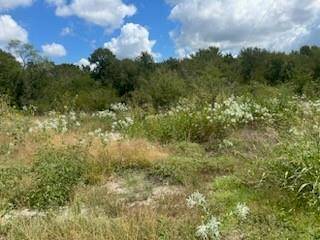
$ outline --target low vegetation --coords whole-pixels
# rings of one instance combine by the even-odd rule
[[[202,50],[182,60],[170,59],[157,64],[147,52],[134,60],[118,59],[107,49],[96,49],[88,59],[96,68],[63,64],[58,66],[39,56],[32,46],[14,41],[9,46],[9,52],[23,55],[24,65],[19,64],[11,54],[0,50],[0,240],[47,240],[94,239],[99,240],[182,239],[224,240],[257,239],[320,239],[320,102],[319,98],[320,62],[320,48],[306,46],[290,53],[277,53],[255,48],[243,49],[237,57],[221,53],[216,47]]]
[[[10,107],[5,101],[1,101],[0,210],[0,235],[3,239],[195,239],[318,239],[320,235],[319,135],[320,106],[318,102],[297,97],[274,98],[220,96],[214,104],[195,98],[182,100],[167,110],[155,111],[122,104],[114,104],[108,109],[92,113],[76,111],[69,109],[63,112],[52,112],[40,115],[33,112],[31,107],[20,110]]]

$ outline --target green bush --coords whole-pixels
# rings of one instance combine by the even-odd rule
[[[149,116],[140,122],[136,122],[132,128],[143,129],[145,134],[148,137],[154,140],[159,140],[164,143],[173,142],[188,141],[200,143],[223,138],[225,134],[225,130],[222,125],[218,122],[213,121],[209,118],[210,110],[207,104],[198,105],[195,103],[191,103],[186,100],[182,100],[176,107],[172,108],[168,111],[154,115]],[[143,125],[138,127],[136,125]]]
[[[297,199],[307,203],[309,206],[314,207],[320,210],[320,137],[319,132],[316,134],[304,134],[296,136],[290,136],[290,140],[285,141],[281,144],[279,152],[280,154],[280,158],[272,162],[271,167],[273,180],[277,182],[281,187],[296,194]]]
[[[75,186],[79,183],[83,181],[87,168],[86,160],[84,155],[76,149],[68,149],[70,150],[61,151],[49,150],[41,152],[38,156],[32,170],[35,178],[34,180],[33,189],[28,193],[29,205],[34,208],[45,208],[61,206],[65,204],[71,197]]]
[[[11,205],[15,206],[20,205],[26,202],[26,194],[29,188],[27,179],[30,178],[31,174],[30,170],[26,168],[21,168],[23,167],[18,168],[12,167],[14,168],[4,168],[0,169],[0,196],[1,202],[6,206],[0,206],[1,208],[3,207],[7,208]]]
[[[162,142],[183,141],[201,143],[219,143],[226,137],[228,133],[235,129],[249,124],[256,123],[267,124],[272,122],[272,113],[265,107],[256,103],[253,99],[236,97],[232,96],[226,99],[218,99],[215,104],[204,103],[196,100],[182,99],[176,106],[165,112],[154,115],[150,115],[141,121],[136,121],[132,128],[136,133],[138,128],[143,131],[146,136],[154,140],[159,140]]]

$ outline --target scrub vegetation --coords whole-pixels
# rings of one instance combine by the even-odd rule
[[[291,54],[269,52],[261,49],[243,49],[238,57],[223,54],[216,48],[201,50],[189,58],[181,60],[170,59],[156,64],[150,55],[144,53],[135,60],[118,60],[108,49],[97,49],[89,59],[97,66],[94,70],[68,65],[55,65],[32,52],[23,67],[8,53],[0,52],[0,210],[0,240],[22,239],[45,240],[95,239],[99,240],[182,239],[234,240],[249,239],[320,239],[320,104],[318,87],[320,79],[320,48],[306,46]],[[24,55],[33,48],[14,41],[11,46]]]

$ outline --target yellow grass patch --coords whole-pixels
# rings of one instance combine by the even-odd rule
[[[110,143],[106,148],[107,153],[111,161],[116,164],[124,167],[128,166],[129,167],[145,167],[149,166],[154,162],[164,159],[168,157],[168,153],[162,147],[150,143],[145,140],[139,139],[134,140],[127,140],[115,142]]]
[[[61,147],[69,146],[73,146],[77,145],[79,141],[78,139],[79,139],[76,133],[68,133],[64,134],[55,134],[51,137],[50,142],[53,146],[60,148]]]
[[[0,133],[0,142],[1,146],[3,144],[9,144],[10,143],[10,139],[9,136],[8,136],[5,134]]]

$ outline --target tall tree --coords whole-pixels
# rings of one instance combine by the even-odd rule
[[[92,77],[104,85],[112,85],[113,80],[114,80],[119,77],[120,73],[120,70],[119,61],[116,57],[109,49],[103,48],[99,48],[93,52],[89,58],[90,63],[92,64],[96,64],[95,68],[92,72]]]
[[[7,50],[12,54],[20,61],[21,61],[23,67],[25,68],[31,63],[35,63],[42,60],[40,56],[33,46],[30,44],[21,42],[20,40],[13,40],[11,41],[10,41],[7,47]]]

